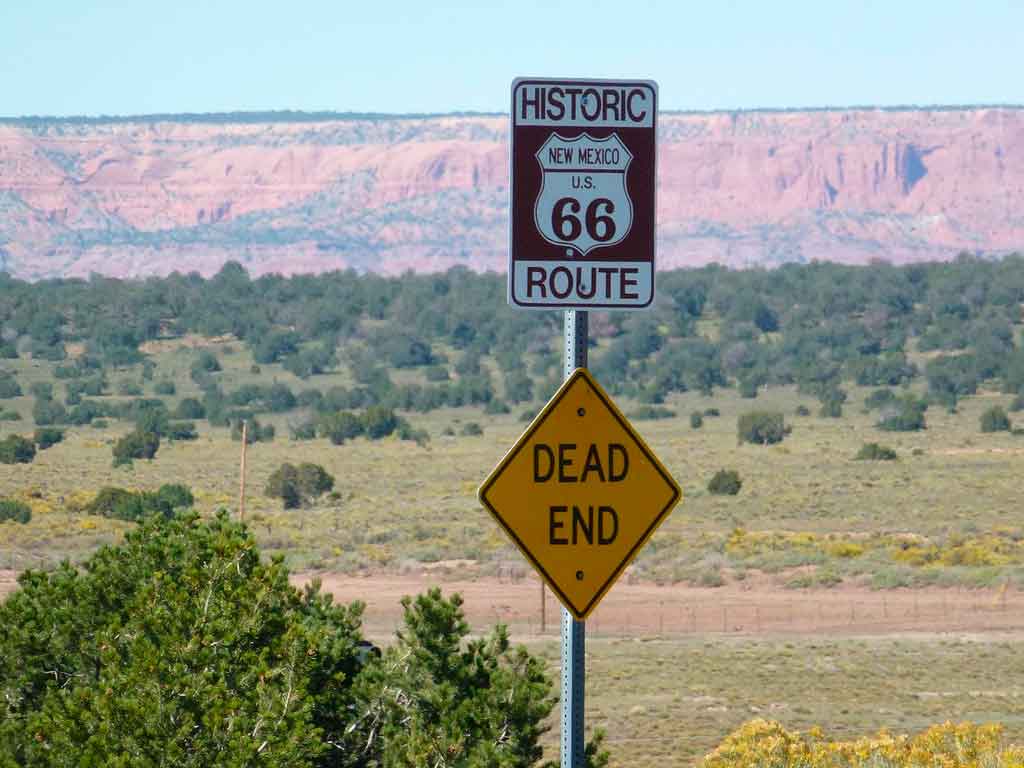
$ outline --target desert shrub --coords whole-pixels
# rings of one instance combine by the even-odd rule
[[[466,423],[462,428],[460,434],[463,436],[479,436],[483,435],[483,428],[476,422],[471,422]]]
[[[872,442],[863,445],[855,456],[854,460],[884,461],[896,460],[898,456],[895,450],[889,447]]]
[[[372,406],[364,412],[362,419],[366,435],[370,439],[378,439],[392,434],[399,424],[393,409],[382,406]]]
[[[691,428],[695,429],[699,429],[703,427],[704,419],[702,413],[698,411],[693,411],[690,415],[689,419]]]
[[[747,768],[753,766],[770,766],[774,768],[794,768],[810,766],[843,766],[847,768],[867,768],[923,766],[1014,766],[1024,758],[1024,751],[1019,747],[1005,745],[1002,725],[945,722],[913,735],[895,735],[884,729],[874,737],[864,737],[849,741],[833,741],[817,728],[804,733],[786,731],[780,723],[758,718],[747,723],[731,733],[716,749],[704,758],[701,768]]]
[[[1017,412],[1024,411],[1024,392],[1016,395],[1010,404],[1008,410],[1011,412]]]
[[[7,464],[30,463],[34,460],[36,453],[36,448],[33,442],[20,435],[12,434],[0,441],[0,463]]]
[[[201,402],[195,398],[191,397],[186,397],[181,400],[173,413],[174,418],[183,420],[196,419],[202,419],[206,417],[206,412]]]
[[[176,386],[173,381],[167,380],[160,380],[154,386],[154,393],[161,396],[174,396],[176,393]]]
[[[800,404],[796,407],[795,411],[795,415],[799,417],[805,417],[810,416],[811,412],[809,408],[805,405]]]
[[[177,421],[168,423],[165,429],[165,437],[172,442],[177,441],[190,441],[198,439],[198,434],[194,422],[190,421]]]
[[[294,441],[300,441],[313,440],[316,436],[316,422],[309,420],[295,424],[289,424],[289,430],[290,438]]]
[[[719,409],[715,407],[711,407],[703,410],[703,417],[719,417],[720,413]]]
[[[191,367],[191,371],[194,379],[197,372],[212,373],[221,371],[222,368],[215,354],[208,350],[202,350],[197,356]]]
[[[880,429],[888,431],[915,431],[925,429],[926,425],[924,414],[928,407],[925,401],[909,394],[881,409],[881,417],[876,426]]]
[[[981,432],[988,433],[1002,431],[1010,431],[1011,427],[1011,423],[1005,410],[1002,406],[993,406],[985,411],[980,418],[980,428]]]
[[[107,486],[100,489],[95,498],[86,506],[85,511],[90,514],[112,517],[115,509],[128,503],[135,494],[124,489]]]
[[[151,459],[155,457],[160,445],[160,436],[152,432],[140,432],[136,430],[122,437],[112,448],[114,466],[130,465],[134,459]]]
[[[788,433],[785,423],[783,414],[778,412],[751,412],[739,416],[737,424],[738,441],[764,445],[780,443]]]
[[[187,486],[180,484],[165,484],[154,492],[133,492],[121,488],[109,486],[103,487],[96,496],[85,508],[85,513],[132,522],[137,522],[154,515],[169,519],[181,510],[191,508],[194,502],[193,494]]]
[[[40,400],[52,400],[54,392],[52,382],[44,381],[46,382],[36,382],[30,385],[30,393],[36,398]]]
[[[7,399],[22,396],[22,389],[16,379],[11,374],[0,376],[0,399]]]
[[[7,521],[23,524],[30,522],[32,514],[31,507],[23,502],[11,499],[0,499],[0,523]]]
[[[129,380],[122,380],[118,386],[118,395],[137,397],[143,395],[143,389],[140,383]]]
[[[44,426],[64,424],[67,423],[67,412],[63,405],[58,402],[51,399],[36,398],[33,408],[33,419],[37,426]]]
[[[54,445],[63,441],[65,434],[63,430],[56,428],[48,427],[36,429],[33,436],[34,441],[39,450],[44,450]]]
[[[842,402],[834,399],[826,399],[822,404],[817,415],[822,418],[841,418],[843,413]]]
[[[273,498],[281,498],[286,509],[294,508],[333,489],[335,480],[322,466],[310,463],[303,463],[296,466],[285,462],[269,476],[263,495]]]
[[[888,405],[896,400],[896,395],[891,389],[885,388],[881,388],[873,391],[864,401],[865,408],[870,411],[878,409]]]
[[[249,417],[247,418],[235,418],[231,420],[231,439],[234,441],[241,441],[243,432],[243,422],[247,422],[245,429],[246,444],[254,444],[260,442],[272,442],[276,435],[276,431],[273,425],[269,424],[264,425],[254,418]]]
[[[507,414],[510,413],[510,408],[505,402],[496,398],[487,402],[484,409],[485,413],[489,415]]]
[[[707,487],[709,492],[716,495],[734,495],[738,494],[742,486],[742,481],[738,472],[734,470],[730,470],[722,469],[717,472],[709,482]]]
[[[317,422],[316,428],[317,434],[330,440],[333,445],[341,445],[346,441],[361,435],[365,432],[364,422],[357,416],[347,411],[338,411],[321,415]]]
[[[11,409],[0,408],[0,421],[20,421],[22,417],[20,413]]]
[[[662,407],[651,405],[641,405],[630,414],[630,419],[641,420],[658,420],[674,418],[676,415],[676,411]]]
[[[399,418],[396,432],[400,440],[415,442],[418,446],[422,447],[430,442],[430,434],[424,429],[415,429],[404,418]]]

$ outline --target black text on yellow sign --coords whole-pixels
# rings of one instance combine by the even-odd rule
[[[586,618],[665,517],[682,497],[677,484],[587,370],[578,368],[562,386],[479,489],[479,498],[576,619]]]

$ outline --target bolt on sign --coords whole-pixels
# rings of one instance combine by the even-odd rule
[[[650,306],[654,297],[656,115],[658,86],[652,81],[623,81],[516,79],[512,87],[510,259],[508,291],[509,303],[518,307],[578,309],[599,308],[636,309]]]
[[[679,486],[587,370],[581,367],[571,375],[481,486],[479,498],[570,612],[580,621],[586,618],[659,525],[682,498]]]

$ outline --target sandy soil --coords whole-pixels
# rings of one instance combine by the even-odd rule
[[[816,590],[787,590],[753,578],[744,583],[715,588],[697,588],[622,581],[613,588],[588,620],[589,636],[674,636],[691,634],[784,635],[869,635],[910,633],[1014,631],[1024,630],[1024,595],[1014,590],[929,589],[876,591],[853,586]],[[401,619],[400,599],[438,584],[447,593],[460,592],[471,625],[481,628],[502,620],[518,639],[558,634],[560,607],[555,597],[546,589],[542,624],[541,587],[534,577],[513,580],[448,578],[443,574],[350,576],[328,573],[294,575],[294,584],[303,585],[315,577],[341,603],[359,599],[367,605],[364,620],[368,635],[389,636]],[[16,573],[0,570],[0,597],[16,588]]]
[[[752,635],[792,634],[867,635],[917,632],[1024,630],[1024,596],[1014,591],[934,589],[876,591],[850,586],[818,590],[789,590],[754,581],[715,589],[621,582],[612,589],[587,621],[589,636],[674,636],[686,634],[729,633]],[[435,574],[428,576],[377,576],[359,577],[319,574],[323,587],[341,601],[362,600],[367,604],[365,622],[368,633],[389,633],[401,619],[400,597],[417,593],[434,584],[463,596],[466,613],[473,626],[481,627],[499,620],[509,625],[514,635],[522,638],[539,635],[542,627],[541,586],[534,577],[513,581],[459,579],[447,581]],[[560,606],[549,590],[545,598],[544,635],[555,635],[559,630]],[[292,581],[306,583],[314,574],[298,574]]]

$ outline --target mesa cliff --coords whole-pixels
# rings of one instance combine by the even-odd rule
[[[0,269],[28,279],[96,273],[127,277],[195,271],[209,275],[228,259],[240,260],[253,274],[311,272],[343,268],[390,273],[438,270],[461,264],[476,270],[505,271],[507,255],[507,117],[463,116],[261,120],[242,115],[236,119],[11,120],[0,123]],[[961,251],[996,255],[1024,248],[1024,108],[967,108],[665,114],[659,116],[658,261],[660,268],[716,262],[733,266],[771,265],[816,259],[860,263],[879,258],[895,262],[951,258]]]

